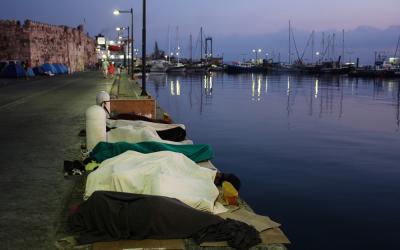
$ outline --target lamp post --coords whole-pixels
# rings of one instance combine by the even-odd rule
[[[134,68],[133,53],[134,49],[133,36],[133,8],[129,9],[131,10],[117,10],[119,9],[114,10],[113,14],[118,16],[119,15],[122,13],[126,13],[131,14],[131,40],[132,38],[131,45],[131,77],[133,80],[134,76]],[[129,43],[129,38],[128,40],[128,45]]]
[[[143,0],[143,12],[142,14],[143,18],[142,37],[142,89],[141,96],[146,96],[148,95],[146,89],[146,0]]]
[[[257,65],[258,62],[258,53],[261,53],[263,51],[260,49],[253,49],[253,53],[255,53],[255,59],[256,57],[255,61]]]

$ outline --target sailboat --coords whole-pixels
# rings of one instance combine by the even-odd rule
[[[184,73],[186,70],[185,65],[181,63],[180,62],[180,51],[181,49],[179,43],[179,27],[177,26],[176,34],[177,42],[177,47],[175,53],[175,54],[177,58],[177,62],[168,67],[167,72],[168,73]]]
[[[203,61],[203,29],[201,26],[200,31],[200,61],[195,63],[193,60],[192,55],[193,57],[192,48],[192,37],[190,34],[190,56],[191,56],[190,60],[190,64],[186,65],[186,71],[187,73],[196,74],[205,74],[209,73],[210,69],[210,65],[206,62],[205,64]]]

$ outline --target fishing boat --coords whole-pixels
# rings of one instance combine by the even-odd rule
[[[250,62],[243,62],[245,63],[239,62],[235,62],[232,64],[227,64],[225,69],[227,73],[232,73],[230,74],[239,73],[260,73],[264,72],[264,69],[262,65],[257,65]]]
[[[192,74],[205,74],[209,72],[210,70],[210,66],[206,64],[202,63],[193,63],[195,64],[190,64],[186,65],[186,72]]]
[[[167,61],[163,60],[156,60],[152,62],[152,67],[151,65],[150,72],[153,73],[166,73],[169,67],[169,63]]]
[[[170,66],[166,71],[168,73],[185,73],[186,69],[185,65],[179,62],[177,62],[177,63]]]

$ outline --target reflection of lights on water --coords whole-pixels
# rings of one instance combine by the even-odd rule
[[[210,81],[209,79],[210,84],[209,85],[211,90],[213,87],[213,78],[214,77],[210,76]]]
[[[319,81],[320,80],[316,79],[315,84],[315,96],[313,97],[317,98],[318,97],[318,93],[319,87],[318,88]]]
[[[291,89],[290,82],[290,76],[288,76],[287,89],[287,95],[291,94],[290,93],[290,87]]]
[[[394,82],[392,81],[388,81],[388,90],[389,92],[393,92]]]
[[[207,87],[207,77],[205,74],[204,79],[204,89],[208,88]]]
[[[254,76],[252,73],[252,97],[256,96],[255,95],[255,83]],[[254,98],[251,99],[254,100]]]
[[[170,83],[170,91],[171,95],[175,95],[174,87],[174,83],[172,80]]]
[[[258,87],[257,89],[258,95],[259,98],[261,94],[261,76],[259,76],[258,81]],[[257,99],[260,100],[260,98]]]
[[[178,80],[177,79],[175,84],[175,82],[171,80],[170,83],[170,93],[173,97],[175,95],[179,96],[181,93],[180,81]],[[176,93],[175,91],[176,89]]]
[[[268,91],[268,78],[266,78],[265,85],[265,92],[267,95]]]
[[[176,95],[178,95],[179,97],[180,93],[180,83],[178,79],[176,82]]]

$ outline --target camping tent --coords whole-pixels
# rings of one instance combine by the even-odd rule
[[[52,64],[53,66],[56,70],[56,74],[63,74],[63,71],[61,67],[60,68],[60,64]]]
[[[62,64],[60,64],[60,66],[63,72],[63,74],[68,74],[68,69],[66,65]]]
[[[26,70],[26,75],[29,77],[34,77],[35,75],[35,74],[32,68],[28,68],[27,72]]]
[[[23,68],[20,64],[10,63],[10,64],[6,66],[2,72],[2,76],[8,78],[14,78],[25,77],[25,72]]]
[[[33,70],[34,74],[37,75],[44,75],[44,72],[41,66],[37,66],[39,67],[34,67]]]
[[[44,72],[51,72],[53,74],[57,74],[57,70],[56,69],[52,64],[46,63],[42,65],[42,68]]]

